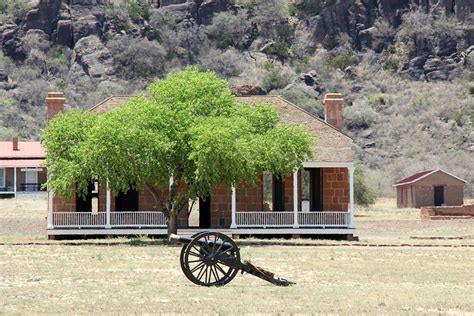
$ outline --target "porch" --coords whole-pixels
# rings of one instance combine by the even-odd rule
[[[233,234],[260,234],[277,235],[292,234],[296,235],[307,234],[352,234],[356,232],[353,221],[354,200],[353,193],[353,164],[331,163],[304,163],[305,171],[314,168],[343,168],[346,174],[345,178],[348,194],[344,197],[347,201],[340,211],[330,207],[317,211],[310,205],[312,201],[305,201],[302,192],[302,178],[302,172],[298,171],[288,178],[286,202],[282,200],[284,210],[280,211],[267,209],[263,206],[259,210],[254,204],[242,203],[242,201],[251,201],[251,197],[242,193],[242,187],[232,187],[227,196],[219,196],[230,204],[217,202],[218,192],[215,197],[215,204],[209,203],[215,207],[209,216],[219,221],[208,222],[206,226],[195,227],[187,221],[187,225],[179,230],[180,232],[210,230],[229,231]],[[141,234],[165,235],[167,222],[166,218],[162,212],[140,210],[140,206],[129,208],[130,211],[118,211],[114,209],[114,200],[106,187],[103,203],[92,212],[68,211],[53,211],[53,195],[49,193],[48,230],[48,235],[108,235]],[[262,199],[264,191],[258,193],[258,199]],[[318,207],[324,207],[321,200]]]
[[[45,191],[42,187],[46,180],[46,168],[38,167],[0,167],[0,195],[16,197],[18,193],[27,192],[34,192]]]

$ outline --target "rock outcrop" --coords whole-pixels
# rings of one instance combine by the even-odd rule
[[[108,49],[104,45],[98,37],[94,35],[90,35],[79,40],[74,47],[72,57],[72,66],[73,70],[77,70],[77,68],[82,68],[83,72],[92,79],[100,81],[108,79],[114,72],[113,63],[114,65],[113,57]]]

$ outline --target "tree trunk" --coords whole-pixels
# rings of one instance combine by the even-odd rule
[[[177,224],[178,220],[177,219],[178,215],[175,211],[171,211],[169,212],[168,221],[167,227],[168,239],[171,234],[177,234]]]

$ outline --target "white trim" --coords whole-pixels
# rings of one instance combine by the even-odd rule
[[[18,168],[14,167],[14,192],[16,198],[17,188],[17,169]],[[25,183],[26,181],[26,174],[25,176]]]
[[[0,181],[0,187],[3,188],[7,186],[5,186],[6,180],[6,168],[2,167],[0,167],[0,171],[1,170],[3,171],[3,175],[2,178],[0,178],[2,181],[1,183]]]
[[[298,219],[298,170],[296,170],[293,174],[293,207],[294,219],[293,228],[299,228]]]
[[[441,169],[434,169],[434,170],[414,180],[408,182],[404,182],[397,184],[392,185],[392,187],[396,187],[410,184],[415,183],[439,171],[444,173],[465,183],[467,183],[467,181],[452,174]]]
[[[303,162],[303,167],[306,168],[348,168],[353,167],[353,163],[351,162]]]
[[[231,205],[231,223],[230,228],[237,228],[236,221],[236,190],[235,186],[232,186],[231,189],[232,194]]]
[[[111,228],[110,213],[111,197],[111,193],[109,187],[109,183],[107,180],[106,185],[106,223],[105,228]]]
[[[53,221],[53,200],[54,194],[52,191],[48,191],[48,208],[47,223],[47,227],[48,229],[52,229],[54,228]]]
[[[24,167],[26,168],[21,168],[22,173],[23,172],[30,171],[35,171],[39,172],[43,171],[43,168],[29,167]]]

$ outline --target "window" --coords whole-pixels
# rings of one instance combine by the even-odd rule
[[[280,177],[275,176],[269,173],[265,172],[263,175],[262,184],[262,196],[263,194],[262,203],[262,211],[284,211],[284,179]]]
[[[5,168],[0,168],[0,187],[5,187]]]

